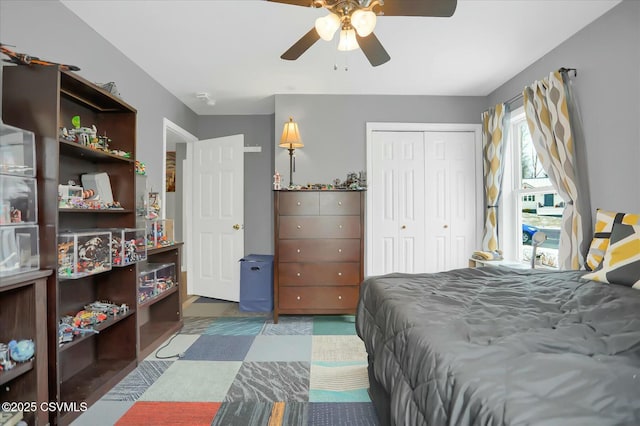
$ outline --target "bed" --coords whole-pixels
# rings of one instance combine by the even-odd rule
[[[356,319],[357,333],[364,342],[369,360],[370,393],[382,425],[640,425],[640,292],[633,288],[582,279],[584,272],[576,271],[565,272],[486,267],[474,269],[462,269],[433,274],[394,274],[368,278],[362,283]]]

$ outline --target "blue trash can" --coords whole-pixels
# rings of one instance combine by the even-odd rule
[[[264,255],[250,254],[241,259],[240,294],[239,308],[241,311],[256,312],[270,312],[273,308],[273,255]]]

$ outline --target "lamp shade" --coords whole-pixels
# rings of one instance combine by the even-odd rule
[[[340,37],[338,47],[338,51],[349,51],[354,50],[359,48],[358,41],[357,43],[355,31],[352,29],[343,29],[340,33]]]
[[[323,40],[328,41],[332,40],[334,35],[336,31],[340,26],[341,20],[337,15],[331,13],[324,17],[317,18],[315,22],[315,28],[319,35]]]
[[[354,11],[351,17],[351,23],[357,32],[360,37],[365,37],[369,35],[374,30],[376,23],[376,16],[374,12],[360,9]]]
[[[304,146],[303,142],[302,142],[297,123],[292,120],[294,119],[290,117],[289,122],[284,123],[284,126],[279,146],[283,148],[300,148]]]

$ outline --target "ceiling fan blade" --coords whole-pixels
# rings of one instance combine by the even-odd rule
[[[308,32],[293,45],[283,54],[281,56],[282,59],[289,60],[296,60],[307,50],[316,42],[320,39],[320,37],[317,32],[315,28],[313,28]]]
[[[273,2],[299,6],[312,7],[312,0],[269,0],[267,1]]]
[[[415,16],[438,17],[449,17],[453,15],[457,6],[457,0],[386,0],[381,9],[373,9],[377,12],[382,9],[383,16]]]
[[[385,63],[390,60],[390,57],[376,36],[372,33],[365,37],[361,37],[356,34],[357,41],[361,49],[373,67],[378,66]]]

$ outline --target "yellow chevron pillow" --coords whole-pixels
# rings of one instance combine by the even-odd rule
[[[640,289],[640,225],[627,225],[616,223],[613,227],[610,238],[609,246],[604,256],[601,268],[594,272],[584,275],[583,278],[597,281],[623,285],[632,287],[636,289]]]
[[[640,225],[640,214],[630,214],[620,213],[597,209],[596,216],[596,220],[594,234],[587,256],[586,263],[586,268],[592,271],[596,270],[601,263],[603,259],[608,246],[610,237],[614,223],[620,223],[630,225]]]

